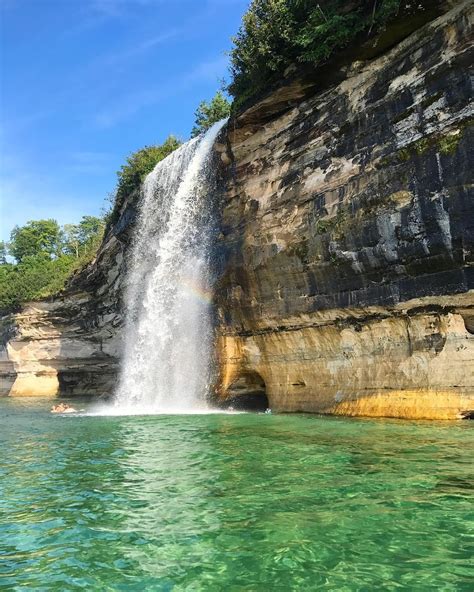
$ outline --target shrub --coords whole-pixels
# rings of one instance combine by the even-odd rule
[[[25,302],[49,296],[62,289],[75,263],[75,259],[69,255],[63,255],[55,259],[50,259],[45,253],[29,256],[25,256],[19,264],[6,264],[0,265],[0,311],[2,315],[16,310]]]

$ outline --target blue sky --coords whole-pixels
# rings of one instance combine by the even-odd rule
[[[55,218],[61,223],[76,222],[85,214],[99,214],[105,198],[115,187],[116,172],[129,153],[147,144],[160,143],[171,133],[187,139],[194,121],[194,111],[201,100],[211,98],[227,73],[227,52],[231,46],[230,37],[236,33],[249,0],[0,0],[1,22],[0,239],[8,239],[12,227],[32,219]]]

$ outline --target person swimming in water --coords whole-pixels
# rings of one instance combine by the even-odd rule
[[[65,403],[60,403],[56,405],[54,405],[51,409],[51,413],[70,413],[77,412],[77,410],[73,407]]]

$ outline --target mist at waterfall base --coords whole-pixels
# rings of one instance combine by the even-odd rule
[[[212,146],[226,119],[214,124],[204,135],[186,143],[158,164],[145,180],[127,269],[125,298],[126,318],[124,337],[124,352],[121,366],[119,383],[113,403],[106,411],[116,414],[207,413],[211,410],[206,402],[211,380],[212,327],[211,320],[211,293],[212,283],[210,264],[213,222],[212,194],[215,175],[211,165]]]

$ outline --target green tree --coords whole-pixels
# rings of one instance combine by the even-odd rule
[[[80,239],[80,232],[79,225],[75,224],[65,224],[62,230],[62,234],[63,252],[66,254],[70,254],[74,255],[76,259],[79,258],[79,253],[81,244]]]
[[[99,234],[103,231],[104,225],[104,221],[100,218],[95,216],[87,215],[83,216],[78,226],[79,228],[79,240],[81,245],[85,245],[94,239]]]
[[[87,252],[91,243],[96,239],[98,235],[102,236],[105,224],[103,219],[93,216],[83,216],[79,224],[67,224],[62,227],[62,251],[66,254],[72,254],[78,259],[80,255]]]
[[[60,254],[61,246],[61,234],[59,226],[56,220],[50,219],[44,220],[30,221],[25,225],[21,227],[15,226],[10,237],[10,254],[15,258],[17,262],[21,262],[26,256],[34,256],[40,254],[45,254],[51,257]]]
[[[231,54],[231,69],[232,81],[229,87],[230,93],[236,98],[244,98],[261,88],[269,79],[274,72],[281,72],[296,56],[294,45],[294,39],[296,35],[296,25],[294,13],[297,7],[286,0],[253,0],[248,10],[242,18],[242,24],[237,34],[232,40],[234,45]]]
[[[197,109],[195,113],[195,124],[191,132],[191,137],[195,137],[201,133],[206,131],[215,123],[229,116],[231,109],[231,105],[221,91],[218,91],[211,101],[202,101]]]
[[[24,227],[16,227],[12,233],[14,249],[12,253],[17,261],[16,265],[6,262],[6,246],[4,242],[0,242],[0,315],[17,310],[25,302],[54,295],[63,290],[72,274],[86,265],[94,258],[101,243],[104,230],[104,220],[94,216],[84,216],[78,224],[67,224],[60,228],[54,220],[29,221]]]
[[[7,263],[8,247],[6,242],[4,241],[0,241],[0,265],[6,265]]]

